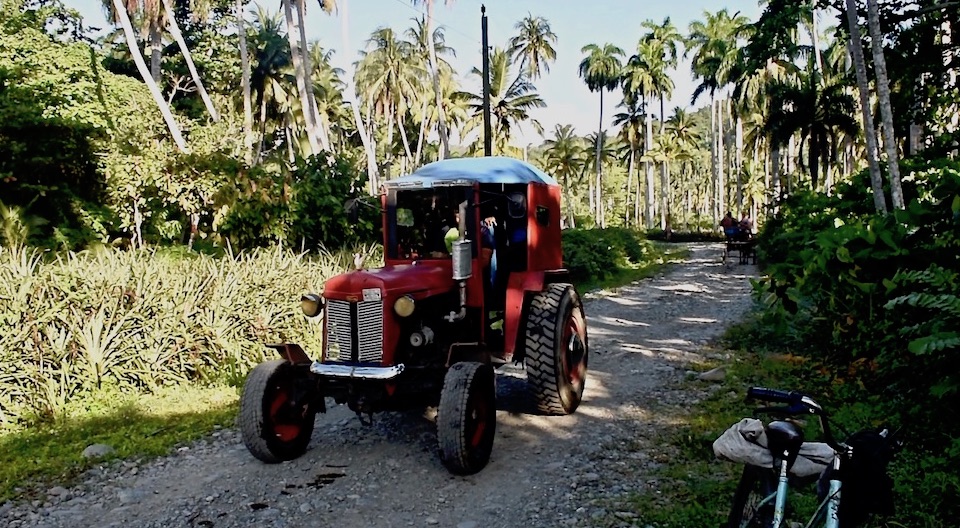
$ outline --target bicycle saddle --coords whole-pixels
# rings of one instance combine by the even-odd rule
[[[798,426],[793,423],[786,421],[772,421],[766,427],[766,433],[768,441],[768,448],[774,456],[775,460],[786,460],[788,470],[792,467],[797,458],[800,448],[804,441],[803,433]],[[776,462],[774,467],[780,466]]]

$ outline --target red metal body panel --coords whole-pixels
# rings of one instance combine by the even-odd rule
[[[527,261],[529,270],[555,270],[563,267],[562,260],[560,220],[561,216],[560,205],[560,187],[555,185],[531,184],[528,187],[527,250]],[[548,225],[542,225],[538,223],[537,214],[537,208],[546,208]]]
[[[543,289],[546,274],[542,271],[514,273],[510,276],[506,298],[504,336],[504,359],[509,361],[515,352],[517,336],[520,324],[524,299],[526,292],[533,291],[538,292]]]
[[[376,288],[380,289],[383,306],[383,349],[382,365],[394,365],[395,344],[400,337],[400,328],[393,311],[393,305],[397,298],[409,294],[416,300],[448,292],[456,286],[451,277],[451,261],[431,261],[429,265],[419,264],[408,264],[387,266],[377,269],[354,271],[330,278],[326,283],[323,296],[327,299],[337,299],[355,302],[361,300],[364,288]],[[324,342],[328,339],[325,327]]]

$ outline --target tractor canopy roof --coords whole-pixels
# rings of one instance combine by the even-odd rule
[[[411,174],[385,182],[385,186],[391,188],[426,188],[438,186],[470,184],[474,182],[482,184],[523,184],[536,183],[550,185],[558,185],[556,180],[541,170],[528,163],[517,159],[505,157],[473,157],[448,159],[427,164]]]

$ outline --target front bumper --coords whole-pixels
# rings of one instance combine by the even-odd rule
[[[404,365],[400,364],[393,366],[384,367],[364,366],[354,366],[348,365],[313,362],[309,370],[314,374],[324,377],[347,380],[369,380],[386,381],[394,379],[404,371]]]

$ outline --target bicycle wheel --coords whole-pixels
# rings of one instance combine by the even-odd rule
[[[746,465],[734,495],[730,512],[727,523],[727,528],[769,528],[773,525],[774,503],[772,499],[761,506],[760,502],[776,492],[776,482],[772,470]]]

